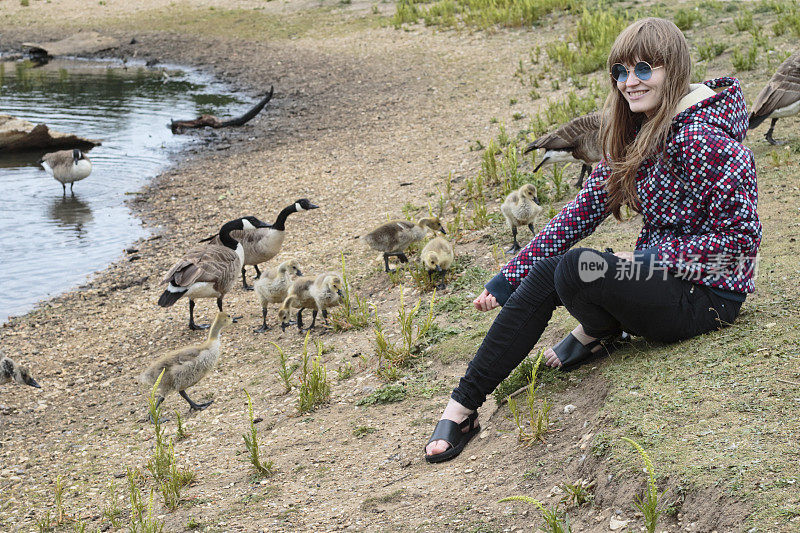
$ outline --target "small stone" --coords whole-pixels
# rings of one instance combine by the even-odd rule
[[[615,531],[620,530],[627,527],[630,520],[623,520],[612,517],[610,521],[609,528],[611,531]]]
[[[563,410],[565,414],[570,414],[576,410],[577,408],[576,406],[572,404],[569,404],[565,406]]]

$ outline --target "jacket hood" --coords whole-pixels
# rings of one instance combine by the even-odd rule
[[[725,77],[707,81],[702,84],[692,85],[691,90],[679,103],[676,115],[673,120],[673,127],[676,131],[689,124],[704,123],[722,130],[731,137],[740,142],[744,140],[748,125],[748,119],[745,99],[738,80],[730,77]]]

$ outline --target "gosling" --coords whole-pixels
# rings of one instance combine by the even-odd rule
[[[422,218],[416,223],[404,220],[394,220],[381,225],[362,238],[370,247],[383,253],[386,272],[390,272],[388,260],[390,256],[396,256],[402,262],[409,262],[403,250],[413,243],[422,240],[426,234],[426,228],[434,232],[439,231],[444,234],[446,233],[438,217],[429,218]]]
[[[10,358],[0,355],[0,385],[14,381],[15,382],[37,388],[42,388],[30,374],[26,367],[20,365]]]
[[[269,303],[278,304],[282,303],[286,299],[291,281],[291,277],[298,277],[303,276],[297,261],[293,259],[282,263],[277,268],[265,270],[254,283],[254,289],[260,300],[262,311],[262,325],[253,331],[260,333],[265,332],[269,329],[266,323],[267,310]]]
[[[289,317],[293,307],[298,308],[296,319],[299,332],[303,330],[302,311],[308,308],[312,308],[312,322],[308,329],[314,328],[317,315],[320,311],[326,324],[328,323],[328,316],[327,309],[338,306],[341,302],[343,297],[342,288],[343,283],[341,277],[337,274],[320,274],[315,278],[311,276],[297,278],[290,287],[287,296],[278,312],[278,317],[281,323],[281,327],[284,332],[289,323]]]
[[[195,403],[186,393],[186,389],[196,384],[208,374],[215,365],[220,354],[220,332],[233,323],[232,318],[227,313],[219,312],[211,326],[207,340],[203,343],[186,346],[169,352],[163,355],[139,376],[139,380],[144,384],[153,387],[163,370],[164,374],[159,385],[159,396],[156,406],[160,405],[168,394],[177,391],[189,403],[191,410],[203,410],[213,403],[213,400],[200,404]]]
[[[427,270],[429,281],[432,281],[432,273],[435,271],[441,273],[441,281],[437,288],[444,289],[446,276],[454,260],[454,251],[451,243],[441,237],[436,237],[428,242],[421,252],[421,262]]]
[[[531,184],[525,184],[516,191],[511,192],[502,205],[501,210],[512,232],[513,242],[512,247],[505,252],[509,254],[515,254],[522,248],[517,241],[517,226],[526,225],[535,236],[534,223],[542,210],[537,198],[537,192],[536,187]]]

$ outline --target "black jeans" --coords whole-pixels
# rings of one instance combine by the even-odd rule
[[[721,297],[705,287],[674,276],[662,269],[643,261],[628,262],[614,255],[585,248],[575,248],[562,255],[538,260],[500,311],[451,397],[469,409],[477,409],[502,380],[525,358],[539,339],[557,306],[563,305],[583,326],[588,335],[599,338],[626,332],[656,341],[671,342],[689,338],[731,324],[738,314],[741,303]],[[597,268],[603,261],[607,264],[607,270],[587,268],[592,262]],[[639,264],[638,273],[630,267]]]

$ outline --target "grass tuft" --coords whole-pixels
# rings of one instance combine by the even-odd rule
[[[660,508],[659,495],[656,487],[655,480],[654,466],[648,455],[640,444],[627,437],[621,437],[621,439],[633,446],[642,458],[645,464],[648,476],[648,487],[644,497],[637,496],[634,505],[637,510],[642,514],[647,532],[654,533],[658,518],[663,511]]]
[[[262,462],[260,454],[257,431],[254,419],[251,397],[245,388],[243,390],[246,396],[248,408],[248,416],[250,427],[249,433],[244,433],[243,437],[245,444],[254,473],[257,478],[265,478],[271,476],[274,472],[274,466],[272,461]]]

